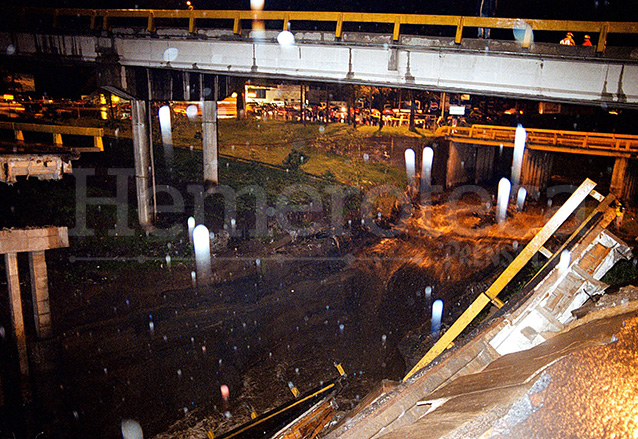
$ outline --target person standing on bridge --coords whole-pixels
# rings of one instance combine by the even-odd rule
[[[495,16],[496,12],[497,4],[497,0],[478,0],[477,15],[481,17],[491,17]],[[490,38],[490,28],[478,28],[478,38]]]
[[[561,45],[567,45],[574,46],[575,44],[575,42],[573,38],[573,33],[569,32],[567,32],[566,36],[560,42]]]
[[[582,45],[583,46],[592,46],[591,40],[589,35],[584,35],[584,41]]]

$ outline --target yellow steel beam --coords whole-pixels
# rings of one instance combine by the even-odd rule
[[[527,133],[527,147],[531,149],[545,151],[583,154],[613,157],[629,157],[633,154],[638,153],[638,135],[621,135],[613,133],[598,133],[528,128]],[[509,127],[482,125],[473,125],[469,127],[440,127],[436,132],[436,136],[444,136],[456,142],[477,144],[513,147],[515,136],[515,128]]]
[[[394,23],[393,34],[393,38],[392,36],[393,41],[398,41],[400,36],[400,29],[401,23],[400,18],[401,17],[397,16]]]
[[[241,18],[240,14],[236,14],[233,18],[233,34],[237,35],[241,35],[241,29],[242,31],[241,24]]]
[[[478,296],[475,300],[466,310],[440,338],[417,364],[408,373],[403,380],[407,380],[419,370],[428,364],[449,347],[452,343],[474,319],[492,299],[496,297],[515,276],[531,259],[591,192],[597,184],[591,180],[587,178],[519,254],[487,290]]]
[[[156,31],[155,20],[155,16],[153,12],[150,12],[148,15],[147,31],[150,32],[154,32]]]
[[[455,44],[461,44],[462,40],[462,35],[464,23],[464,17],[460,16],[462,17],[458,17],[458,20],[456,29],[455,40]]]
[[[20,123],[0,121],[0,129],[4,129],[38,132],[66,134],[86,136],[103,136],[104,130],[103,128],[69,126],[59,125],[50,125],[30,123]]]
[[[287,31],[289,29],[290,15],[291,14],[285,14],[283,20],[283,31]]]
[[[188,16],[189,22],[189,27],[188,29],[189,33],[193,34],[197,32],[197,30],[195,20],[195,13],[194,15],[193,11],[189,11],[189,18]]]
[[[337,19],[335,34],[335,38],[340,39],[342,38],[343,32],[343,14],[340,14]]]
[[[240,34],[239,21],[253,19],[283,21],[287,19],[293,21],[319,21],[336,23],[335,37],[342,38],[343,22],[386,23],[394,25],[392,37],[394,41],[398,40],[401,24],[451,26],[456,28],[455,43],[461,43],[463,27],[481,27],[497,29],[526,29],[526,37],[522,46],[528,47],[532,41],[532,31],[566,31],[590,33],[600,35],[595,49],[600,52],[605,49],[607,33],[638,34],[638,22],[599,22],[568,20],[550,20],[440,15],[343,12],[313,11],[266,11],[234,10],[162,10],[140,9],[88,9],[66,8],[53,9],[43,8],[20,8],[21,12],[37,14],[51,14],[55,16],[86,16],[91,18],[91,26],[95,26],[95,17],[102,17],[103,29],[108,30],[111,18],[117,17],[150,19],[151,12],[155,18],[189,19],[189,32],[195,32],[195,20],[203,18],[212,19],[233,20],[233,33]]]
[[[599,37],[596,47],[596,51],[599,52],[603,52],[605,48],[606,44],[607,34],[609,31],[609,27],[610,27],[609,23],[605,23],[601,28],[600,30]]]
[[[32,132],[36,132],[49,133],[53,135],[53,144],[58,145],[62,145],[62,134],[66,135],[89,136],[94,138],[94,147],[104,151],[102,138],[104,134],[104,128],[84,127],[67,126],[57,125],[49,125],[30,123],[20,123],[0,121],[0,129],[13,130],[17,141],[24,141],[23,131]]]

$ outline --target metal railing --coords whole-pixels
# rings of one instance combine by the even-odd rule
[[[557,130],[526,128],[527,134],[527,140],[526,145],[532,149],[540,149],[561,152],[615,156],[621,156],[638,155],[638,135],[626,135],[622,134]],[[450,138],[472,140],[482,144],[513,146],[516,128],[511,127],[484,125],[473,125],[469,127],[442,126],[438,128],[435,135],[440,137],[444,136]]]
[[[104,151],[103,142],[104,131],[102,128],[86,127],[65,126],[61,125],[50,125],[30,123],[0,122],[0,129],[5,130],[10,130],[14,131],[15,140],[19,142],[25,142],[24,132],[30,132],[49,133],[53,135],[52,144],[59,147],[63,146],[62,135],[88,136],[93,137],[93,150]]]
[[[335,38],[342,38],[344,23],[365,23],[388,24],[393,26],[392,41],[399,41],[402,26],[406,25],[451,27],[455,29],[455,43],[461,44],[464,28],[483,28],[513,30],[520,30],[523,35],[521,42],[523,47],[530,47],[534,31],[543,31],[582,32],[598,36],[596,52],[604,51],[608,34],[638,34],[638,22],[605,22],[557,20],[522,19],[491,17],[409,14],[338,12],[308,11],[261,11],[239,10],[174,10],[126,9],[20,8],[17,13],[23,16],[43,15],[50,16],[54,27],[58,25],[61,17],[87,18],[91,29],[110,30],[114,19],[123,18],[133,18],[146,20],[146,29],[150,32],[155,32],[157,27],[156,19],[188,20],[188,29],[190,33],[197,33],[197,20],[217,20],[231,22],[234,35],[241,35],[243,22],[259,22],[274,21],[283,23],[282,29],[287,30],[290,22],[329,22],[335,24]]]

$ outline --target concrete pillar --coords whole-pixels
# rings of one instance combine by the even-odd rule
[[[190,101],[191,99],[190,75],[190,73],[188,72],[182,72],[183,97],[185,101]]]
[[[553,164],[553,155],[550,153],[526,149],[524,155],[522,168],[520,185],[525,187],[530,195],[534,196],[546,188],[550,178]],[[518,188],[513,188],[513,190],[518,190]]]
[[[446,177],[446,187],[451,187],[458,184],[466,183],[475,179],[477,174],[477,157],[479,157],[479,153],[474,145],[463,144],[450,141],[449,144]],[[485,158],[480,154],[481,160]]]
[[[5,253],[5,259],[6,271],[9,293],[9,301],[13,327],[17,346],[20,371],[22,378],[25,379],[29,373],[27,348],[21,298],[19,280],[17,257],[17,253]]]
[[[202,123],[203,155],[204,181],[205,185],[219,185],[218,164],[218,137],[217,114],[217,102],[214,100],[202,100]]]
[[[458,183],[462,172],[461,157],[459,153],[458,145],[454,142],[449,142],[449,148],[447,165],[446,176],[446,189]]]
[[[487,145],[476,145],[476,165],[475,184],[491,180],[493,178],[494,168],[495,147]]]
[[[34,319],[38,338],[49,338],[52,334],[52,327],[49,300],[48,282],[45,252],[43,250],[29,252],[29,258]]]
[[[131,113],[134,155],[136,184],[138,216],[138,221],[143,228],[150,228],[152,225],[152,219],[150,205],[149,177],[150,171],[150,154],[147,118],[146,102],[142,100],[131,100]]]

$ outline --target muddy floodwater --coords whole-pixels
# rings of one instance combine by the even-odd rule
[[[470,193],[447,203],[443,193],[427,207],[409,203],[400,216],[376,216],[372,222],[348,221],[337,234],[332,228],[319,225],[306,234],[286,233],[252,239],[239,238],[225,239],[221,233],[213,240],[212,281],[209,285],[193,285],[194,263],[186,232],[161,243],[165,250],[149,253],[145,247],[131,248],[130,253],[104,258],[98,250],[78,256],[72,247],[47,252],[54,338],[38,342],[29,334],[31,356],[30,403],[20,404],[15,349],[10,336],[0,338],[3,385],[8,389],[1,420],[0,439],[16,437],[43,438],[121,438],[123,421],[132,419],[142,427],[145,437],[204,437],[209,430],[221,433],[250,419],[251,408],[260,414],[293,398],[290,385],[304,392],[339,375],[335,366],[340,363],[349,377],[337,400],[342,413],[352,408],[383,379],[400,380],[413,360],[405,342],[410,334],[428,335],[432,300],[444,300],[444,329],[515,255],[547,219],[551,209],[546,205],[512,213],[506,226],[495,225],[492,197]],[[403,155],[390,143],[388,155],[370,159],[390,162]],[[0,310],[3,327],[10,327],[8,307],[3,301]],[[229,388],[229,399],[222,399],[221,386]],[[28,274],[23,277],[23,291],[28,291]],[[25,312],[28,327],[32,326],[32,316]]]
[[[365,228],[355,227],[338,237],[322,232],[306,237],[285,236],[276,242],[248,241],[232,244],[213,255],[213,285],[193,288],[191,276],[193,261],[175,257],[169,268],[149,269],[135,259],[116,263],[103,271],[101,261],[77,260],[73,264],[83,264],[90,282],[78,290],[57,273],[52,275],[54,315],[64,316],[62,329],[54,339],[34,345],[38,356],[33,373],[33,404],[28,407],[26,428],[33,437],[43,430],[47,437],[121,437],[121,420],[137,420],[148,437],[170,430],[159,437],[184,437],[185,431],[204,434],[210,429],[220,432],[249,419],[249,406],[262,413],[291,399],[290,382],[303,392],[337,376],[335,364],[340,363],[348,374],[347,385],[338,398],[341,411],[350,409],[383,379],[399,380],[406,373],[406,361],[397,348],[408,332],[429,328],[431,300],[441,299],[445,302],[444,327],[467,304],[498,268],[512,259],[518,242],[525,243],[544,215],[525,214],[525,227],[500,229],[487,224],[480,233],[476,224],[452,232],[441,225],[453,211],[441,205],[427,213],[419,212],[399,225],[395,237],[377,236]],[[471,203],[456,207],[454,214],[461,222],[489,220],[485,208]],[[220,386],[229,386],[230,400],[221,399]],[[431,286],[432,296],[427,298],[425,289]]]

